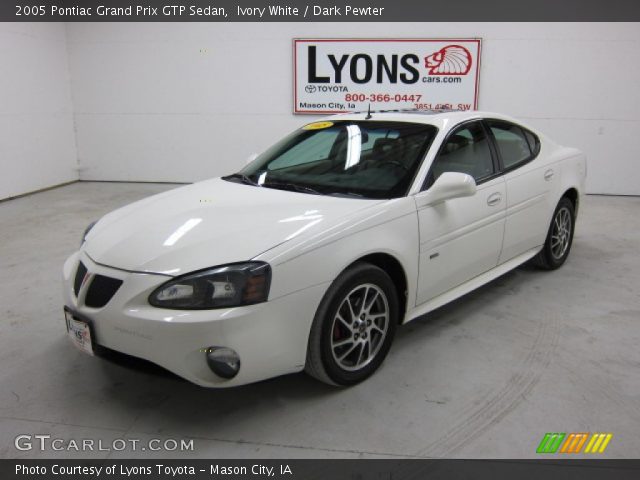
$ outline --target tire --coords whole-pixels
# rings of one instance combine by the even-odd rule
[[[344,386],[353,385],[364,380],[375,372],[381,364],[389,351],[395,332],[399,314],[398,297],[392,279],[381,269],[368,263],[358,262],[338,276],[326,292],[316,313],[310,333],[305,370],[310,375],[327,384]]]
[[[573,204],[568,198],[563,197],[559,202],[554,212],[552,219],[543,248],[533,259],[534,264],[541,268],[548,270],[553,270],[558,268],[563,265],[567,258],[571,248],[575,227],[575,209]]]

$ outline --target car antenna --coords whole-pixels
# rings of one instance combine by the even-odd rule
[[[370,104],[370,102],[368,106],[367,117],[366,115],[365,119],[368,120],[372,118]]]

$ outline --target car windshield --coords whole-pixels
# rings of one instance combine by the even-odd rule
[[[269,149],[239,172],[222,178],[227,180],[261,187],[291,190],[303,193],[371,198],[393,198],[406,195],[423,158],[437,132],[437,128],[431,125],[402,122],[376,121],[329,121],[312,123],[294,132]]]

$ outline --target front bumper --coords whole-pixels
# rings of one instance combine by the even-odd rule
[[[113,350],[151,361],[196,384],[208,387],[227,387],[245,384],[284,374],[300,371],[304,368],[309,333],[315,312],[328,285],[316,285],[257,305],[211,310],[169,310],[150,306],[147,301],[148,294],[170,278],[163,275],[130,272],[99,265],[81,251],[68,258],[63,267],[63,296],[66,307],[91,321],[95,343]],[[207,366],[205,351],[210,346],[228,347],[236,351],[241,358],[241,367],[237,376],[232,379],[219,378]],[[85,305],[83,299],[92,276],[98,274],[124,281],[108,304],[101,308],[92,308]],[[89,274],[76,297],[73,288],[74,278],[80,259],[87,268]]]

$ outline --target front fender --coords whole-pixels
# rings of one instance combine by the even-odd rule
[[[356,261],[370,254],[383,253],[392,256],[400,263],[406,276],[408,293],[405,312],[415,305],[416,288],[418,272],[419,233],[415,204],[412,198],[406,197],[386,202],[362,214],[353,216],[314,235],[291,244],[284,244],[256,257],[271,264],[273,272],[270,300],[316,285],[333,281],[343,270]],[[314,312],[319,305],[313,305]]]

